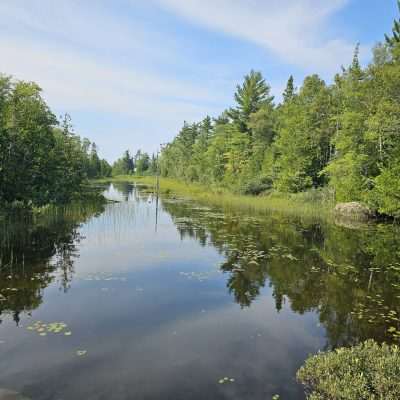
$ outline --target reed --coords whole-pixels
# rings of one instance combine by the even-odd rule
[[[332,214],[333,204],[329,197],[317,191],[295,194],[289,194],[275,193],[259,196],[253,196],[236,194],[224,188],[208,186],[192,183],[187,183],[168,178],[160,178],[160,191],[164,193],[176,195],[190,198],[205,204],[222,207],[227,210],[237,210],[268,214],[277,213],[310,219],[309,218],[320,220],[330,218]],[[141,177],[126,175],[122,175],[107,179],[97,180],[98,183],[117,182],[130,182],[155,187],[157,178],[150,176]]]

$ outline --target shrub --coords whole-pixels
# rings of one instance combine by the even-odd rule
[[[255,178],[243,184],[239,191],[239,192],[244,194],[247,195],[258,195],[271,189],[272,187],[272,182],[270,178],[266,177],[258,177],[260,178]]]
[[[347,349],[343,348],[310,357],[302,368],[297,372],[297,379],[304,385],[309,400],[394,400],[400,399],[400,348],[395,345],[390,346],[386,344],[380,345],[371,340],[362,344]]]

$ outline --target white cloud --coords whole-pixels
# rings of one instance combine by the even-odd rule
[[[49,0],[33,1],[14,0],[0,2],[0,72],[10,74],[19,79],[38,82],[44,91],[44,95],[52,108],[71,113],[78,112],[114,114],[115,125],[119,125],[119,132],[108,132],[119,138],[113,144],[103,131],[112,129],[111,123],[107,128],[94,124],[90,132],[82,132],[77,125],[78,132],[104,144],[107,156],[115,158],[117,151],[110,151],[107,147],[121,148],[143,146],[147,150],[153,151],[160,142],[172,137],[184,120],[197,120],[215,109],[219,109],[226,100],[222,95],[211,94],[211,88],[166,71],[162,68],[171,61],[179,63],[180,51],[172,39],[142,25],[140,19],[130,19],[121,14],[112,15],[112,8],[103,8],[100,2],[96,2],[96,7],[90,7],[89,3],[59,0],[55,3]],[[124,120],[125,127],[118,123],[119,118]],[[153,134],[155,143],[150,143]]]
[[[2,51],[2,57],[0,61],[0,70],[13,73],[18,78],[37,81],[45,88],[45,93],[56,106],[63,105],[69,108],[78,109],[92,108],[101,111],[106,111],[126,113],[136,117],[152,111],[157,112],[157,104],[175,104],[185,103],[190,108],[195,108],[190,102],[196,100],[200,102],[209,100],[209,93],[205,88],[193,86],[188,83],[155,75],[139,69],[119,67],[105,61],[63,49],[59,49],[49,46],[38,45],[29,41],[18,40],[12,39],[12,46],[7,45],[11,42],[10,38],[0,38],[0,47]],[[153,110],[149,110],[149,103],[153,104]]]
[[[319,37],[329,17],[346,4],[347,0],[286,0],[285,4],[279,0],[149,0],[145,3],[134,0],[123,0],[111,5],[108,0],[1,0],[0,5],[0,72],[11,74],[20,79],[37,81],[44,90],[44,95],[52,108],[70,113],[79,112],[81,126],[86,126],[87,132],[82,132],[78,120],[77,131],[99,143],[108,157],[113,158],[124,148],[141,146],[150,151],[173,136],[184,120],[198,120],[207,114],[214,115],[230,105],[238,73],[231,59],[221,61],[212,59],[192,60],[197,43],[192,46],[190,37],[180,37],[160,20],[165,15],[159,10],[161,6],[203,26],[252,42],[277,54],[284,61],[316,71],[323,69],[336,72],[338,66],[350,59],[354,46],[338,38],[329,40]],[[107,126],[95,122],[96,114],[107,114]],[[283,83],[271,80],[275,94]]]
[[[347,4],[349,0],[209,0],[155,0],[161,5],[194,22],[239,38],[247,40],[262,46],[277,55],[283,60],[292,64],[302,67],[307,70],[311,69],[315,71],[336,72],[342,63],[346,64],[350,60],[356,43],[350,43],[340,38],[327,38],[328,18]]]

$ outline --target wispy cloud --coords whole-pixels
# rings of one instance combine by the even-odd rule
[[[159,143],[171,139],[184,120],[198,120],[208,114],[215,115],[231,104],[234,87],[248,68],[256,68],[260,63],[256,56],[248,60],[230,51],[224,53],[224,46],[242,45],[248,41],[274,57],[269,60],[279,66],[294,65],[304,72],[311,71],[330,73],[351,59],[354,44],[330,33],[327,28],[330,17],[345,6],[348,0],[149,0],[142,2],[135,0],[121,0],[113,2],[106,0],[1,0],[0,5],[0,72],[11,74],[20,79],[37,81],[43,89],[45,97],[57,112],[69,112],[78,115],[76,122],[78,132],[95,140],[110,159],[114,159],[124,148],[141,146],[150,151],[155,150]],[[284,84],[282,77],[271,74],[268,78],[276,95]],[[201,30],[193,29],[194,25],[229,35],[228,40]]]
[[[173,60],[179,62],[180,52],[175,43],[171,38],[143,25],[139,19],[129,19],[120,14],[114,16],[109,8],[103,8],[100,3],[94,8],[82,2],[58,0],[57,4],[49,0],[27,2],[20,0],[0,2],[0,72],[11,74],[19,79],[37,81],[44,90],[44,95],[52,107],[71,113],[75,111],[114,114],[116,119],[131,120],[131,126],[125,126],[122,132],[112,132],[113,136],[121,134],[119,145],[114,143],[115,147],[129,147],[133,141],[136,147],[141,140],[145,149],[154,150],[160,142],[172,137],[184,119],[195,120],[201,118],[206,112],[221,108],[226,99],[217,93],[211,94],[211,88],[204,84],[194,83],[189,79],[163,70],[162,66]],[[155,143],[150,143],[150,132],[135,132],[138,126],[142,130],[146,123],[153,131],[156,118],[158,127],[156,131],[151,132]],[[101,131],[103,127],[94,125],[92,132]],[[115,158],[113,151],[111,158]]]
[[[194,22],[224,33],[256,43],[280,57],[283,61],[308,69],[330,72],[336,71],[341,64],[350,61],[356,43],[350,43],[339,37],[329,37],[329,18],[344,7],[345,7],[349,0],[248,0],[155,0],[161,5]]]

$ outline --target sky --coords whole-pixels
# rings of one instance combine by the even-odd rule
[[[329,82],[342,65],[347,66],[351,61],[356,44],[360,43],[362,63],[367,64],[371,57],[371,49],[376,42],[383,40],[384,33],[391,31],[392,23],[398,12],[395,0],[83,0],[0,0],[0,71],[21,80],[36,81],[42,88],[44,97],[56,115],[70,113],[76,133],[98,144],[100,155],[113,162],[127,149],[134,153],[139,149],[152,153],[175,136],[184,121],[193,122],[203,119],[206,115],[215,116],[234,104],[233,96],[236,86],[251,69],[261,71],[271,87],[272,93],[279,103],[288,78],[292,74],[298,87],[307,74],[317,73]]]

